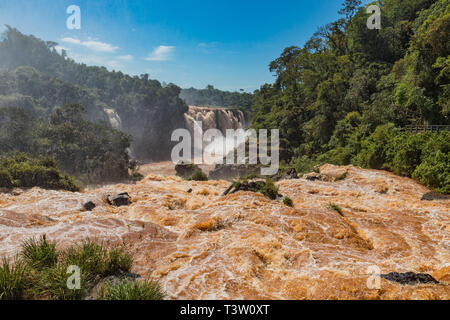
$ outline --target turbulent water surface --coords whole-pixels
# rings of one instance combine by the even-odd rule
[[[63,247],[85,238],[128,244],[136,260],[133,271],[151,279],[158,279],[171,299],[450,299],[450,200],[420,201],[422,195],[429,191],[412,180],[381,171],[326,165],[321,168],[321,173],[335,177],[348,170],[348,178],[338,182],[308,181],[304,179],[286,180],[278,183],[281,193],[294,199],[295,209],[251,192],[239,192],[231,195],[220,196],[230,183],[223,181],[191,182],[163,174],[171,174],[167,163],[146,166],[147,178],[135,185],[114,185],[79,193],[44,190],[37,188],[25,191],[18,190],[0,195],[0,256],[14,256],[18,251],[22,240],[45,233]],[[367,288],[368,268],[379,268],[380,273],[413,271],[431,273],[441,284],[402,285],[381,279],[379,288]],[[104,202],[104,196],[126,191],[132,196],[133,202],[129,207],[113,208]],[[82,212],[82,204],[90,200],[98,206],[91,212]],[[327,207],[331,202],[342,208],[343,216]]]

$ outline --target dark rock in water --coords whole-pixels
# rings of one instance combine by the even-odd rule
[[[289,168],[286,172],[284,176],[284,179],[297,179],[298,177],[298,176],[297,172],[295,168]]]
[[[128,206],[131,202],[131,198],[127,192],[124,192],[112,197],[109,195],[106,196],[106,202],[107,200],[108,204],[113,205],[118,207],[123,206]]]
[[[181,177],[183,178],[187,178],[191,177],[194,173],[201,170],[197,165],[190,163],[185,162],[181,162],[175,166],[176,175]]]
[[[97,206],[91,201],[87,202],[83,205],[83,206],[86,211],[91,211]]]
[[[307,175],[304,177],[306,180],[313,181],[320,180],[320,176],[318,175]]]
[[[192,188],[190,188],[185,192],[190,193],[192,193],[193,189],[192,191]]]
[[[380,275],[381,277],[390,281],[395,282],[402,284],[414,285],[415,284],[423,284],[430,283],[439,284],[439,282],[430,275],[425,273],[420,273],[408,272],[404,273],[393,272],[386,274],[382,274]]]
[[[298,177],[297,172],[295,168],[290,168],[284,171],[280,170],[279,171],[277,174],[269,177],[274,181],[287,180],[294,179],[298,179]]]
[[[450,200],[450,195],[444,194],[437,192],[430,192],[425,194],[424,194],[421,199],[423,201],[441,200]]]

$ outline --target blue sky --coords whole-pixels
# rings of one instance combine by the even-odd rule
[[[274,78],[268,69],[268,64],[280,55],[284,48],[291,45],[302,46],[319,27],[338,18],[338,13],[342,0],[240,0],[207,1],[203,0],[164,1],[156,0],[0,0],[0,32],[6,23],[26,34],[32,34],[42,39],[55,41],[68,50],[68,55],[77,61],[92,65],[104,65],[110,70],[118,70],[131,75],[148,73],[152,79],[174,83],[183,88],[192,87],[203,88],[210,84],[220,89],[253,91],[265,83],[272,83]],[[68,15],[65,10],[71,5],[78,5],[81,10],[81,30],[70,30],[65,26]]]

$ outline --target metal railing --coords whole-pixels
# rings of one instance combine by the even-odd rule
[[[450,125],[406,125],[405,130],[410,132],[411,133],[433,132],[450,131]]]

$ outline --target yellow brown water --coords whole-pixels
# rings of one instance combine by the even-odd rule
[[[44,233],[63,246],[88,238],[104,241],[129,243],[136,262],[132,270],[148,278],[158,279],[171,299],[450,299],[450,200],[421,201],[421,196],[429,190],[410,179],[399,177],[387,172],[349,167],[326,165],[321,168],[321,173],[335,178],[348,170],[347,178],[337,182],[309,181],[304,179],[286,180],[277,183],[281,193],[293,199],[295,208],[291,208],[255,193],[241,192],[225,196],[220,195],[230,184],[224,181],[190,182],[176,177],[151,174],[135,185],[114,185],[79,193],[43,190],[36,188],[26,191],[0,195],[0,256],[13,256],[19,251],[21,240]],[[413,271],[431,273],[441,284],[402,285],[382,279],[379,288],[368,288],[369,267],[378,267],[381,273]],[[133,202],[130,206],[117,208],[108,205],[103,201],[106,195],[125,191],[131,195]],[[91,212],[82,212],[82,204],[90,200],[98,206]],[[332,202],[343,210],[343,216],[327,207]],[[168,165],[154,164],[155,172],[164,173]],[[151,165],[145,167],[146,173],[153,172]]]

